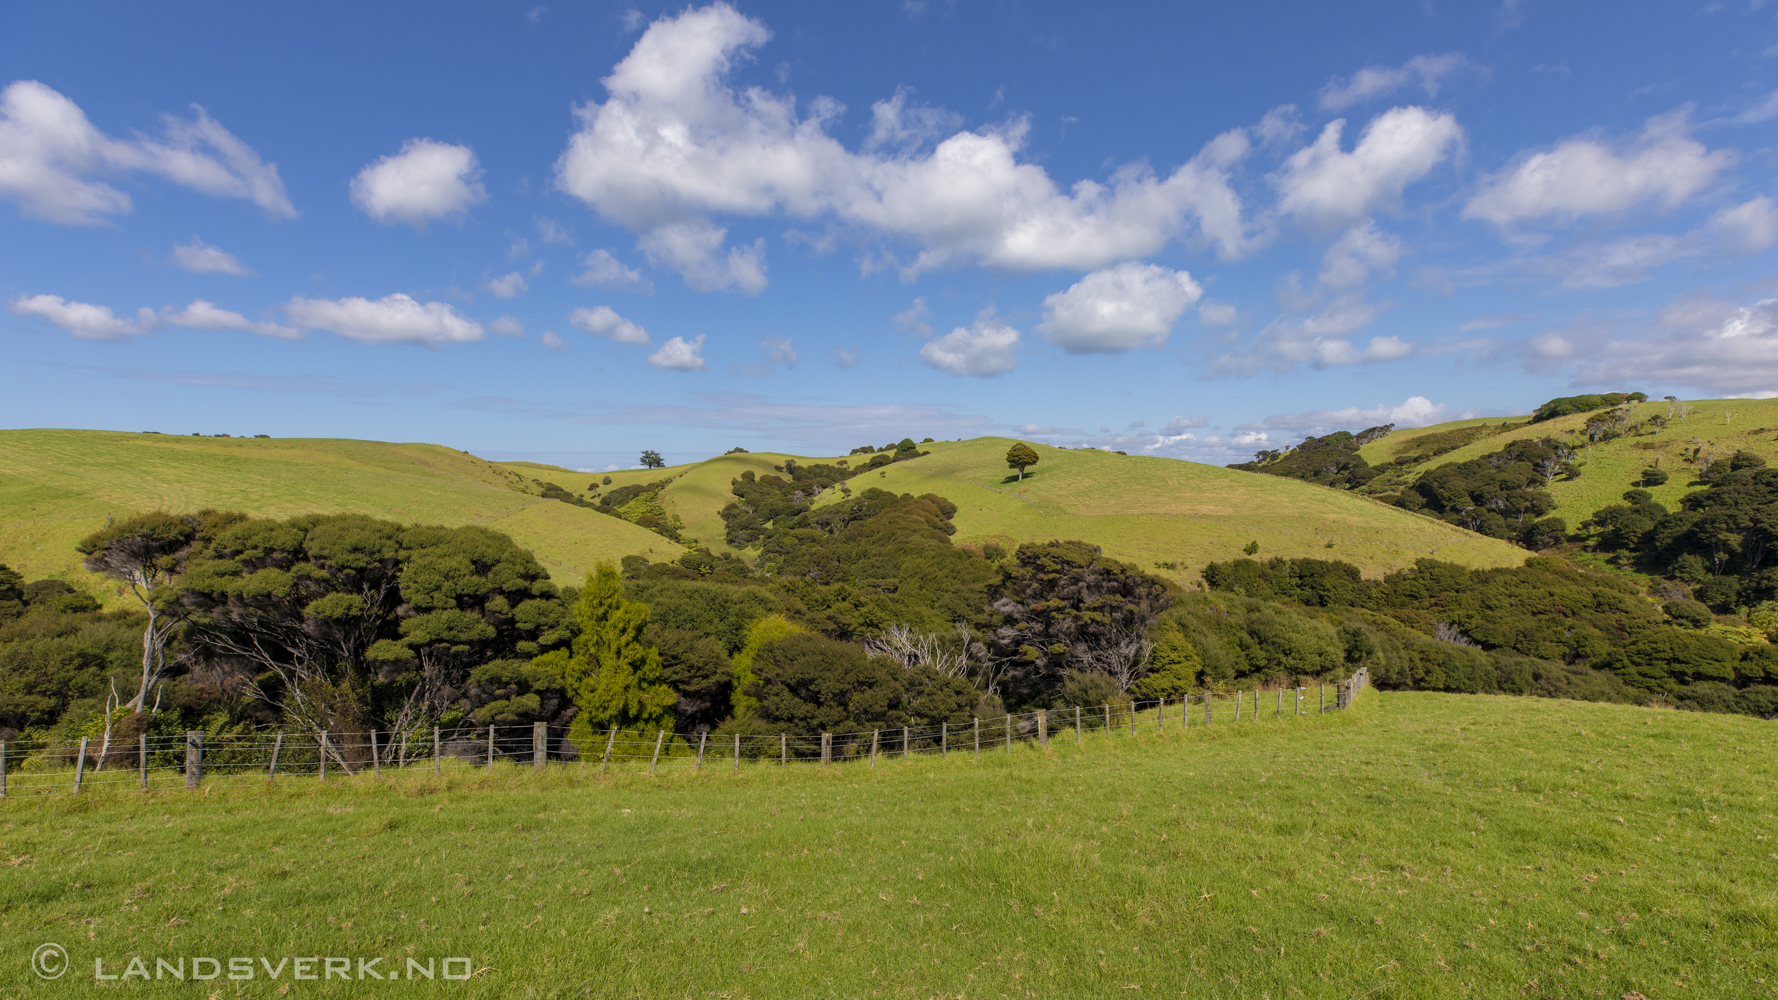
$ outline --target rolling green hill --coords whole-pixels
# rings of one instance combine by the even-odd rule
[[[497,463],[435,445],[343,440],[212,438],[69,430],[0,431],[0,559],[30,577],[84,578],[73,544],[111,518],[159,508],[176,511],[216,507],[281,518],[307,512],[351,512],[408,522],[491,525],[533,550],[559,583],[577,582],[595,561],[637,554],[656,560],[676,558],[681,547],[633,524],[539,496],[546,482],[584,497],[593,491],[671,479],[659,500],[684,523],[684,538],[726,552],[720,509],[732,500],[730,481],[747,471],[766,475],[792,455],[739,453],[663,469],[589,473],[529,462]],[[1078,537],[1104,546],[1107,553],[1190,584],[1205,561],[1235,556],[1249,541],[1258,541],[1261,555],[1343,558],[1374,574],[1427,555],[1475,566],[1512,565],[1524,558],[1523,550],[1357,496],[1297,482],[1172,460],[1038,446],[1042,459],[1023,482],[1010,482],[1003,458],[1010,439],[983,438],[925,445],[931,454],[855,478],[851,488],[942,494],[959,505],[957,543],[975,546]]]

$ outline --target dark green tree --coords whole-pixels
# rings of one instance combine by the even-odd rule
[[[651,469],[663,468],[666,464],[658,452],[651,450],[645,450],[641,453],[640,462],[644,468]]]
[[[1027,468],[1039,463],[1039,456],[1032,447],[1020,441],[1014,444],[1007,453],[1005,459],[1008,466],[1017,470],[1021,482]]]

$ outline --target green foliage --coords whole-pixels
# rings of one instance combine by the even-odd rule
[[[1549,513],[1554,504],[1545,487],[1558,475],[1574,473],[1573,452],[1564,444],[1550,439],[1514,441],[1501,450],[1468,462],[1449,464],[1425,471],[1396,501],[1396,506],[1440,517],[1444,521],[1494,538],[1524,538],[1524,529]]]
[[[554,727],[566,726],[576,713],[559,673],[551,667],[554,658],[566,657],[566,652],[556,651],[530,661],[506,659],[494,661],[472,668],[463,692],[464,707],[477,726],[524,727],[542,721]],[[528,744],[531,735],[524,733],[523,740]]]
[[[1531,419],[1531,423],[1538,423],[1564,416],[1620,406],[1628,402],[1642,402],[1648,398],[1643,392],[1591,394],[1553,399],[1538,407]]]
[[[659,494],[674,481],[667,479],[654,482],[624,486],[601,496],[596,509],[601,513],[621,519],[652,531],[674,541],[680,541],[683,525],[677,514],[670,514],[659,500]]]
[[[580,628],[568,654],[546,658],[540,663],[558,674],[585,721],[592,726],[642,730],[673,729],[672,709],[677,700],[672,688],[662,683],[660,653],[644,639],[650,616],[646,605],[625,598],[616,568],[603,562],[589,575],[573,612]]]
[[[1459,449],[1483,438],[1504,432],[1521,425],[1509,422],[1500,424],[1478,424],[1441,431],[1419,434],[1403,446],[1404,452],[1393,459],[1392,464],[1398,466],[1415,465]]]
[[[1684,627],[1695,629],[1703,629],[1714,623],[1715,617],[1708,607],[1697,601],[1686,599],[1669,600],[1663,605],[1663,609],[1674,622]]]
[[[1257,540],[1251,540],[1243,547],[1242,551],[1248,556],[1252,556],[1258,553],[1260,547]]]
[[[674,718],[677,731],[683,734],[709,732],[731,713],[734,678],[729,656],[717,641],[706,635],[682,629],[667,630],[651,624],[646,638],[660,653],[662,681],[675,692]]]
[[[1288,451],[1260,451],[1253,461],[1227,466],[1232,468],[1303,480],[1336,488],[1349,489],[1365,485],[1379,473],[1357,452],[1363,444],[1388,432],[1383,428],[1372,428],[1357,435],[1342,430],[1322,437],[1308,437]]]
[[[1659,487],[1665,485],[1670,480],[1670,474],[1665,470],[1659,468],[1651,467],[1642,471],[1639,482],[1643,487]]]
[[[1007,452],[1005,458],[1007,466],[1017,470],[1021,482],[1027,468],[1039,463],[1039,457],[1036,451],[1030,445],[1020,442],[1014,444]]]
[[[666,464],[657,451],[650,450],[644,450],[641,454],[639,462],[644,468],[650,469],[663,468]]]
[[[765,642],[752,664],[758,679],[748,690],[756,701],[755,716],[765,730],[810,737],[822,733],[858,733],[879,729],[967,722],[978,695],[964,679],[940,675],[928,665],[907,669],[888,657],[869,658],[862,647],[803,632]]]
[[[805,634],[808,630],[791,622],[783,614],[770,614],[755,621],[747,628],[745,641],[740,650],[734,654],[731,661],[733,702],[733,711],[737,715],[751,712],[758,705],[756,690],[759,680],[754,664],[762,649],[769,644],[793,635]]]
[[[1176,699],[1197,689],[1199,673],[1203,666],[1201,657],[1175,620],[1163,618],[1151,632],[1153,647],[1149,660],[1148,673],[1131,687],[1130,694],[1138,700]]]

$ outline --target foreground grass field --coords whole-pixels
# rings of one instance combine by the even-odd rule
[[[662,778],[526,771],[158,793],[16,798],[0,806],[0,996],[78,996],[123,985],[92,980],[95,957],[114,975],[133,957],[220,956],[326,956],[472,958],[469,982],[290,981],[130,982],[134,996],[381,996],[670,998],[1198,996],[1263,998],[1580,997],[1746,997],[1778,994],[1774,743],[1769,722],[1561,701],[1365,692],[1352,712],[1091,740],[1041,751],[841,768],[749,769]],[[73,971],[53,984],[28,973],[33,949],[47,940],[67,946]]]

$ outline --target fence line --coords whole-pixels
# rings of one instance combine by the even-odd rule
[[[281,779],[336,780],[367,775],[380,778],[385,768],[399,773],[490,770],[502,762],[542,770],[549,766],[598,769],[692,770],[799,765],[876,767],[890,757],[1011,754],[1022,748],[1046,748],[1052,739],[1070,735],[1080,745],[1088,734],[1103,737],[1280,719],[1343,710],[1370,681],[1363,668],[1346,681],[1278,690],[1272,705],[1262,705],[1259,692],[1208,693],[1125,705],[1075,706],[973,719],[967,724],[906,727],[810,736],[625,732],[611,727],[574,740],[562,727],[539,723],[446,734],[437,727],[401,733],[267,732],[233,735],[186,734],[110,739],[0,741],[0,800],[10,795],[163,789],[239,785]]]

